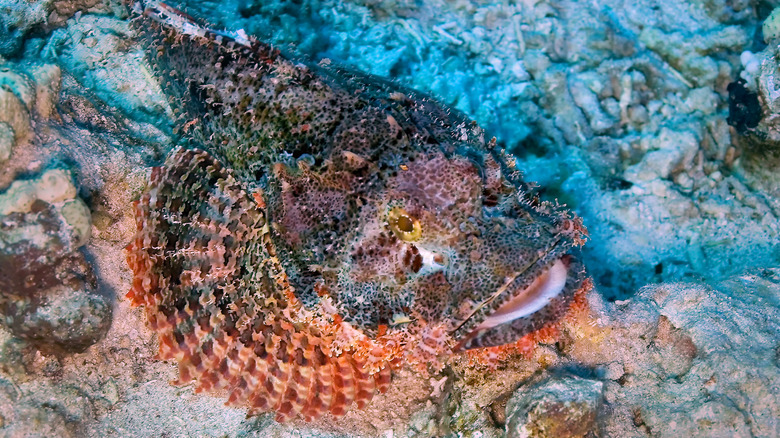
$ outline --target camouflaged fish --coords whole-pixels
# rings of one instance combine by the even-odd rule
[[[468,118],[419,94],[371,77],[346,73],[326,65],[305,65],[242,32],[216,31],[162,3],[136,4],[136,23],[153,68],[179,114],[194,147],[175,150],[162,167],[153,168],[147,190],[135,205],[138,232],[128,248],[128,262],[135,276],[129,297],[134,305],[144,306],[149,327],[159,335],[159,359],[177,361],[181,384],[195,380],[198,390],[228,393],[228,404],[249,406],[249,413],[276,412],[277,420],[343,415],[354,403],[359,409],[390,386],[392,370],[402,366],[441,368],[446,361],[462,358],[463,353],[516,342],[550,326],[566,313],[576,295],[586,289],[584,269],[573,253],[584,242],[585,232],[579,219],[548,203],[535,203],[529,186],[521,180],[513,161]]]

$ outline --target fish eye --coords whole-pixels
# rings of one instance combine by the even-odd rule
[[[416,241],[421,237],[422,231],[422,226],[418,220],[410,215],[403,209],[398,207],[397,207],[391,210],[388,215],[388,221],[390,228],[397,237],[402,240],[408,242]]]
[[[414,231],[414,223],[412,219],[407,216],[401,216],[396,220],[396,225],[399,230],[405,233],[410,233]]]

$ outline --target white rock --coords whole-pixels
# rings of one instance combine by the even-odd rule
[[[51,203],[57,203],[66,200],[75,198],[77,194],[77,190],[73,184],[71,175],[69,171],[60,169],[52,169],[45,172],[39,179],[36,184],[36,192],[39,199]]]
[[[74,246],[79,247],[87,243],[91,234],[91,212],[85,203],[79,198],[75,198],[64,203],[60,210],[62,216],[71,228],[71,233],[76,241]]]
[[[0,163],[9,159],[13,150],[14,145],[15,141],[13,128],[8,124],[4,122],[0,122]]]
[[[762,26],[762,30],[764,41],[768,43],[773,40],[780,37],[780,7],[775,8],[765,20]]]
[[[52,169],[47,171],[37,179],[31,180],[18,180],[12,183],[5,193],[0,194],[0,214],[5,215],[16,212],[21,213],[27,213],[34,202],[39,199],[52,204],[58,203],[75,198],[77,194],[77,190],[73,184],[70,172],[62,169]]]
[[[673,171],[690,168],[693,160],[699,149],[699,143],[694,133],[687,131],[673,131],[667,128],[662,130],[651,146],[656,149],[647,153],[640,162],[626,169],[624,175],[625,179],[637,184],[657,178],[668,179]]]

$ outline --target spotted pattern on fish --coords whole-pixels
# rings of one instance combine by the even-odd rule
[[[186,144],[173,151],[163,165],[153,169],[146,190],[135,207],[137,233],[126,254],[135,278],[128,297],[135,306],[143,306],[149,326],[159,337],[159,358],[178,362],[180,384],[195,381],[198,391],[227,391],[229,404],[248,406],[251,413],[274,412],[279,422],[298,417],[310,421],[325,414],[342,415],[353,405],[361,408],[390,386],[393,370],[403,366],[438,369],[465,351],[473,358],[551,330],[589,284],[577,254],[587,235],[581,221],[564,209],[538,200],[515,168],[514,160],[468,118],[421,94],[377,78],[299,61],[240,31],[217,31],[162,3],[137,3],[135,25],[154,71],[180,119]]]

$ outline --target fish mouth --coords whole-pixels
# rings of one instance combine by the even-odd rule
[[[544,307],[554,298],[560,294],[565,286],[568,273],[568,264],[562,258],[557,260],[528,286],[504,303],[497,309],[486,317],[474,330],[477,331],[489,329],[498,325],[535,313]]]
[[[539,260],[528,269],[508,277],[504,285],[483,302],[476,306],[467,319],[462,322],[453,332],[456,338],[461,338],[454,350],[459,351],[508,344],[558,319],[565,314],[576,291],[582,283],[583,271],[581,265],[574,256],[567,254]]]

